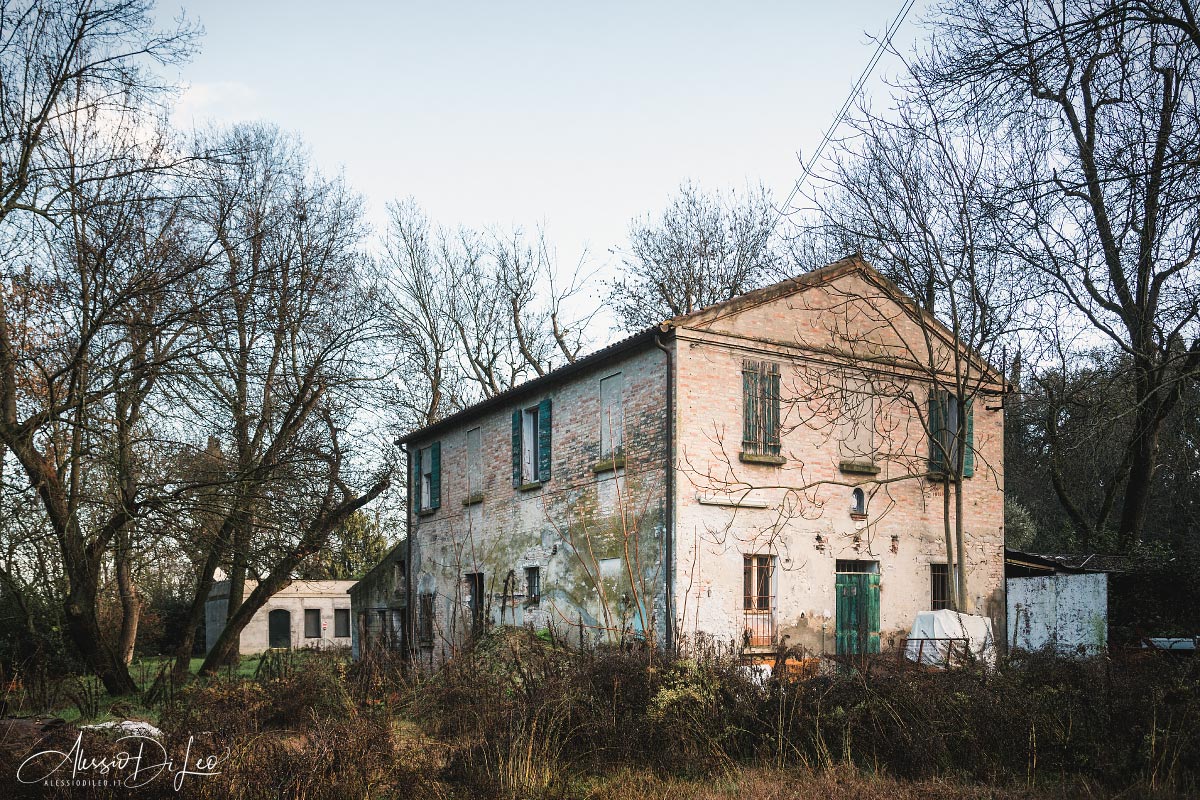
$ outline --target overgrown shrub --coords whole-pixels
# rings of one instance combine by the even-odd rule
[[[555,647],[525,632],[510,631],[485,637],[417,688],[414,710],[434,734],[454,744],[450,777],[481,790],[528,794],[549,793],[569,773],[610,771],[616,766],[684,776],[729,771],[739,764],[824,769],[844,764],[909,780],[947,778],[1010,785],[1092,781],[1115,791],[1135,787],[1187,792],[1200,788],[1200,663],[1152,655],[1080,661],[1039,654],[1025,655],[989,669],[980,665],[948,671],[929,671],[885,657],[855,664],[829,665],[816,676],[758,681],[730,655],[703,649],[688,658],[673,658],[638,647],[571,650]]]

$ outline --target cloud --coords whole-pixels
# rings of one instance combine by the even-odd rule
[[[187,126],[203,122],[234,122],[258,117],[260,110],[257,94],[249,85],[236,81],[195,82],[187,86],[175,104],[173,115],[177,124]]]

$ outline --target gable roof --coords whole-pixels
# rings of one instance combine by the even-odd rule
[[[907,294],[863,259],[861,254],[853,254],[816,269],[670,319],[636,333],[563,366],[458,411],[436,422],[401,435],[395,442],[405,444],[428,438],[480,415],[549,389],[580,373],[622,356],[653,346],[656,338],[677,328],[697,328],[777,299],[798,293],[806,289],[828,284],[844,276],[857,273],[878,288],[921,324],[928,326],[952,348],[956,338],[952,332],[932,314],[922,308]],[[984,367],[998,383],[1003,383],[1003,375],[977,353],[969,350],[970,354]]]
[[[662,328],[703,328],[720,320],[781,298],[799,293],[807,289],[830,284],[843,277],[856,273],[866,281],[875,286],[918,324],[929,329],[947,346],[953,348],[958,340],[954,332],[929,311],[925,309],[900,287],[869,264],[860,253],[855,253],[814,270],[794,276],[773,284],[668,320],[662,324]],[[976,351],[968,347],[963,348],[992,382],[1004,385],[1005,381],[1002,373]]]

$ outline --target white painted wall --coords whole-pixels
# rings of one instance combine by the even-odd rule
[[[1064,655],[1094,655],[1104,652],[1107,646],[1107,574],[1097,573],[1014,578],[1007,579],[1007,598],[1009,644],[1013,649],[1037,650],[1049,647]]]

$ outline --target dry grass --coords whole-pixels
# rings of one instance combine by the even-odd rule
[[[1037,659],[995,672],[962,670],[951,674],[843,671],[758,686],[731,660],[710,655],[676,660],[637,650],[570,651],[549,646],[519,632],[490,638],[436,675],[414,675],[403,662],[385,655],[350,666],[344,655],[314,654],[289,660],[252,678],[228,675],[175,690],[159,712],[167,749],[177,755],[194,736],[193,752],[230,752],[218,776],[190,779],[178,794],[165,778],[139,790],[65,789],[25,794],[52,797],[337,800],[344,798],[569,798],[581,800],[676,798],[775,800],[878,797],[980,800],[1195,796],[1199,768],[1200,664],[1155,662],[1079,664]],[[32,723],[0,725],[0,797],[20,796],[11,780],[18,762],[33,749],[70,747],[78,729],[61,721],[44,729]],[[116,752],[117,743],[90,732],[84,738],[89,754]]]

